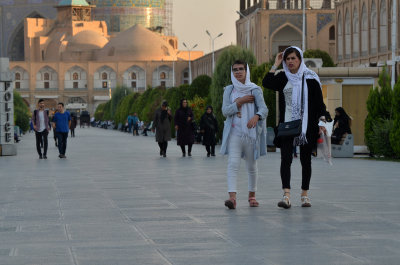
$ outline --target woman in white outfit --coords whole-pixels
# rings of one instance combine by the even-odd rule
[[[248,200],[250,208],[260,206],[255,197],[255,193],[257,188],[257,178],[258,172],[256,159],[266,154],[266,119],[268,111],[264,101],[262,89],[258,86],[250,81],[250,72],[247,63],[240,61],[235,61],[231,69],[231,75],[232,85],[227,86],[224,90],[222,111],[226,119],[224,126],[223,137],[220,154],[228,154],[228,159],[227,176],[229,199],[225,201],[225,206],[231,209],[236,209],[237,179],[241,158],[245,158],[248,174],[248,184],[249,196]]]

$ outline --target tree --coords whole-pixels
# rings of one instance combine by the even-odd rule
[[[323,67],[334,67],[336,66],[333,61],[333,60],[327,52],[318,49],[314,50],[309,49],[311,50],[306,50],[303,55],[304,58],[321,58],[323,62]]]
[[[231,67],[234,61],[238,60],[242,60],[246,62],[251,65],[256,63],[256,58],[250,50],[246,50],[241,48],[237,46],[231,46],[222,53],[219,58],[216,64],[215,71],[213,75],[210,90],[210,95],[211,101],[218,123],[220,129],[218,134],[218,138],[221,138],[224,118],[221,111],[222,107],[223,93],[224,89],[227,85],[231,84]]]
[[[378,81],[379,87],[372,88],[367,100],[367,108],[368,114],[365,121],[365,128],[364,132],[366,144],[372,154],[390,156],[392,152],[391,149],[390,139],[389,135],[395,126],[392,115],[393,111],[393,92],[391,88],[391,80],[386,67],[384,67]]]
[[[25,132],[29,130],[30,111],[28,107],[18,92],[14,91],[13,95],[14,99],[14,123],[17,127],[18,125],[22,131]]]
[[[398,81],[394,87],[393,92],[393,116],[394,118],[392,131],[390,133],[390,145],[391,145],[396,157],[400,158],[400,81]]]
[[[195,78],[190,86],[188,98],[190,99],[194,99],[195,95],[196,96],[203,98],[206,98],[209,94],[211,84],[212,80],[209,76],[205,75],[201,75],[196,78]]]

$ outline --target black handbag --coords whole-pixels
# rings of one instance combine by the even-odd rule
[[[302,119],[299,119],[288,122],[279,123],[277,130],[278,130],[277,134],[277,138],[292,138],[296,137],[300,135],[302,131]],[[301,117],[303,117],[303,113],[304,111],[303,107],[304,97],[304,75],[303,73],[302,80],[301,101]]]

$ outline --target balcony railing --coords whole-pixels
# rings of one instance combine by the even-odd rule
[[[65,87],[64,90],[71,91],[86,91],[89,89],[85,88],[75,88]]]
[[[36,88],[37,91],[56,91],[59,89],[57,88]]]

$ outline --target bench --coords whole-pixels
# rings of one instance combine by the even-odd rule
[[[353,157],[354,155],[354,138],[352,134],[345,134],[342,139],[341,142],[342,143],[338,145],[334,144],[331,145],[331,153],[332,157],[340,158],[349,157]]]

